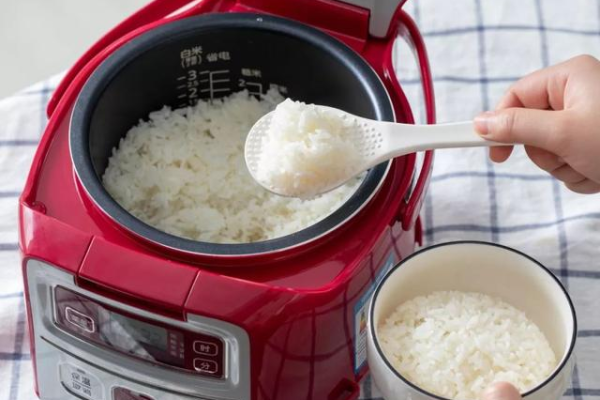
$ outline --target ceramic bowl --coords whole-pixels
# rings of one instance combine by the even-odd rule
[[[559,361],[554,371],[536,386],[521,395],[527,400],[559,400],[569,385],[574,361],[573,356],[577,330],[576,314],[571,299],[558,279],[544,266],[530,257],[514,249],[495,244],[482,242],[452,242],[429,247],[415,253],[398,264],[387,273],[374,293],[369,310],[368,323],[368,361],[373,380],[386,400],[429,400],[433,399],[448,400],[443,397],[430,393],[410,382],[392,367],[382,351],[378,338],[378,328],[400,304],[417,296],[426,295],[436,291],[458,291],[477,292],[498,297],[522,311],[543,331]]]

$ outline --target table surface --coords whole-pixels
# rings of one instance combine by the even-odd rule
[[[538,259],[558,276],[571,294],[579,316],[579,330],[572,386],[564,396],[576,400],[600,398],[600,246],[600,195],[585,196],[572,193],[531,164],[521,148],[504,164],[491,164],[484,149],[438,150],[430,188],[422,211],[426,245],[461,239],[492,241],[514,247]],[[439,122],[468,120],[482,110],[491,108],[511,83],[525,74],[582,53],[600,56],[600,2],[589,0],[505,0],[496,2],[479,0],[409,0],[405,7],[418,23],[426,40],[433,70]],[[0,217],[0,376],[0,400],[34,399],[31,363],[26,327],[17,241],[17,222],[16,203],[45,122],[44,108],[60,77],[54,77],[0,101]],[[412,57],[403,44],[398,46],[396,64],[402,83],[418,114],[422,114],[420,84]],[[368,376],[362,384],[361,400],[381,398]]]

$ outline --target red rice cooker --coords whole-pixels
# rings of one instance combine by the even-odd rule
[[[376,283],[391,266],[411,253],[422,236],[419,214],[431,171],[433,153],[426,153],[418,175],[414,153],[374,167],[351,198],[329,217],[297,233],[271,240],[247,244],[215,244],[182,239],[150,227],[123,210],[102,187],[101,178],[112,150],[132,125],[165,104],[176,107],[194,104],[197,100],[217,98],[244,89],[258,95],[273,87],[294,99],[332,106],[372,119],[414,123],[412,113],[392,66],[392,47],[399,33],[413,46],[420,65],[428,123],[435,123],[431,76],[423,41],[411,19],[401,9],[402,0],[202,0],[155,0],[110,31],[77,62],[59,86],[48,106],[49,123],[40,143],[20,203],[20,244],[37,395],[42,399],[130,400],[135,399],[292,399],[341,400],[358,398],[360,380],[366,373],[366,307]]]

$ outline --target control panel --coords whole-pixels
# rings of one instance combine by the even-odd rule
[[[40,400],[170,400],[186,398],[232,400],[251,398],[250,369],[250,340],[245,330],[233,324],[214,318],[188,313],[184,321],[167,317],[151,311],[134,307],[77,286],[73,275],[43,261],[31,259],[25,263],[26,280],[31,308],[32,336],[34,343],[32,354],[37,377],[38,393]]]
[[[156,321],[148,320],[112,308],[61,286],[55,286],[54,291],[55,313],[55,323],[62,329],[85,340],[149,362],[166,365],[211,378],[222,379],[226,377],[225,354],[226,349],[222,339],[211,335],[182,330]]]

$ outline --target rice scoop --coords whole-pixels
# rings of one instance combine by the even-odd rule
[[[291,197],[311,198],[337,182],[357,173],[356,167],[362,164],[362,155],[356,143],[348,137],[352,122],[340,118],[332,112],[312,105],[287,99],[276,107],[272,115],[271,123],[263,138],[261,154],[256,167],[256,177],[263,185],[276,193]]]
[[[431,393],[453,399],[477,400],[491,383],[503,381],[511,383],[523,393],[535,387],[551,374],[557,365],[556,357],[547,339],[538,327],[521,311],[498,298],[478,293],[450,291],[441,291],[414,298],[400,305],[378,328],[378,338],[385,357],[402,376],[414,384]]]

